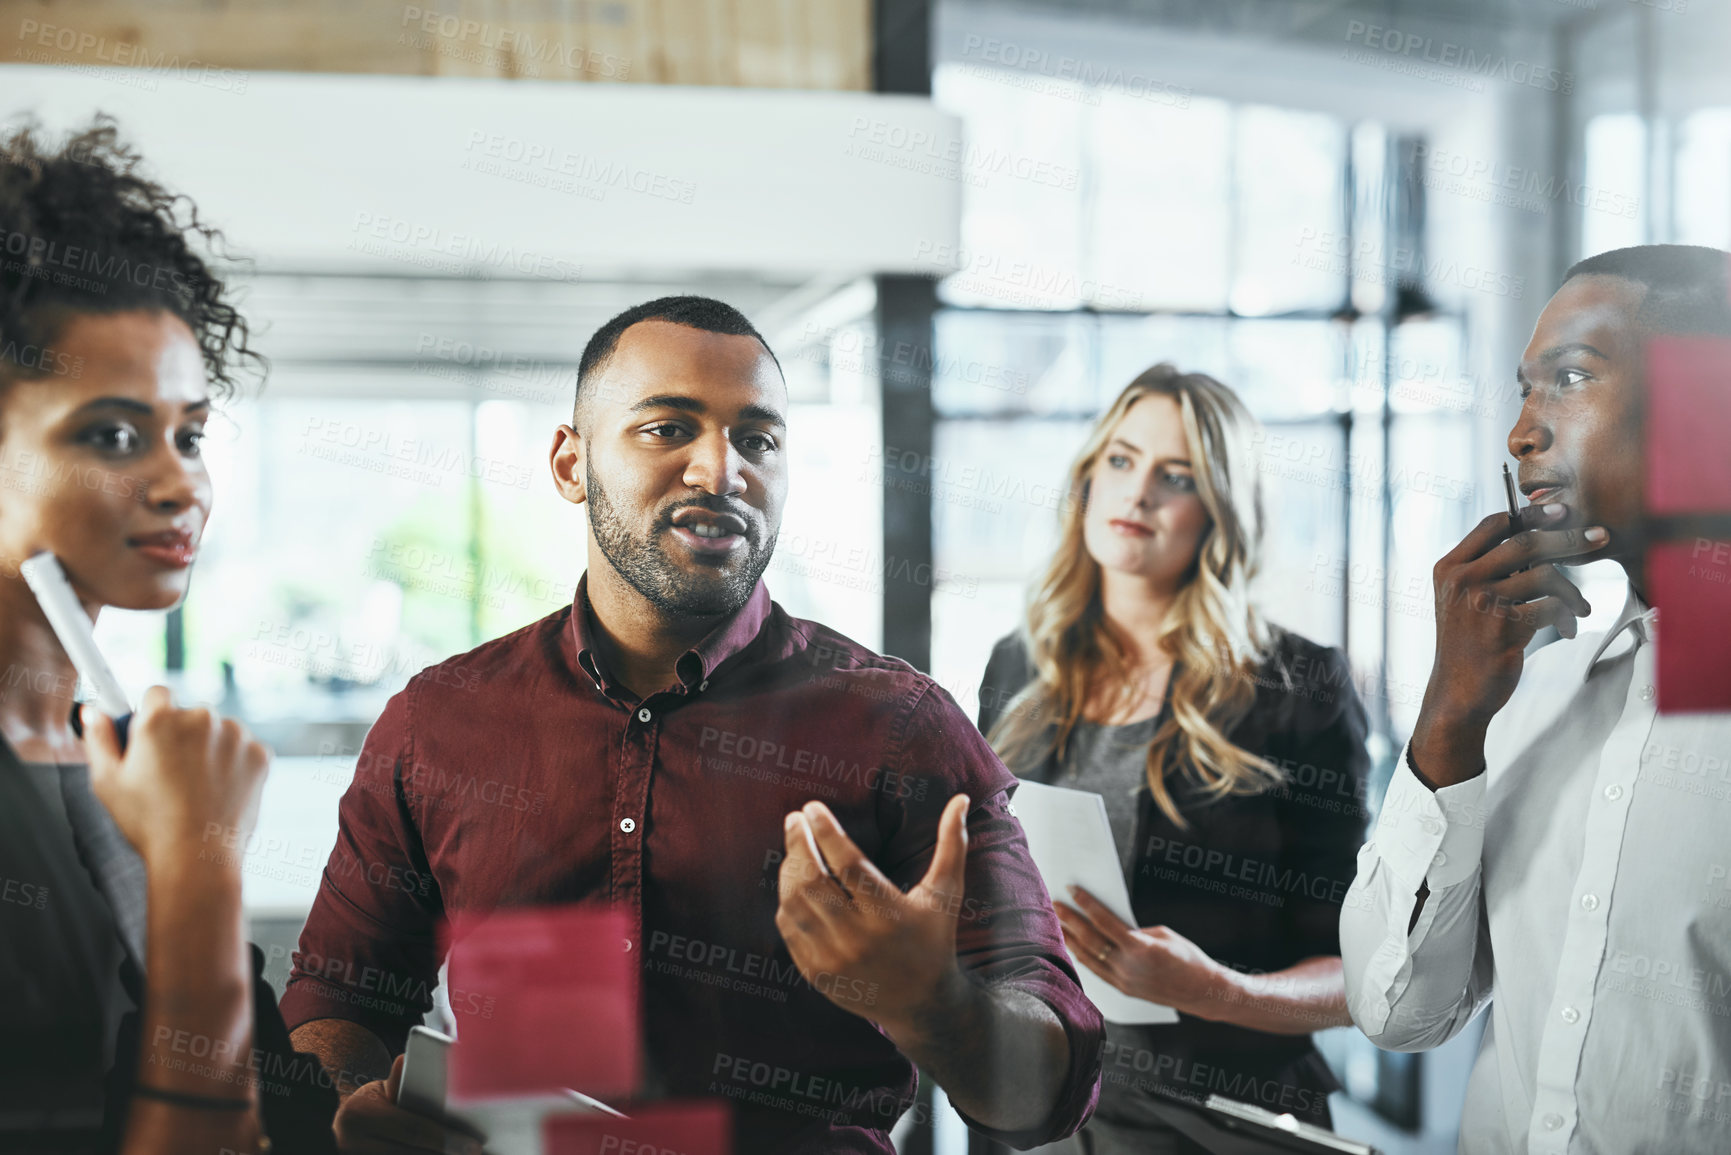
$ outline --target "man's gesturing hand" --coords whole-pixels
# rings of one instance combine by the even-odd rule
[[[1564,637],[1575,637],[1578,619],[1591,611],[1580,591],[1554,563],[1596,553],[1609,539],[1604,528],[1537,529],[1563,521],[1568,507],[1552,503],[1542,507],[1526,506],[1521,512],[1521,529],[1511,527],[1506,513],[1488,515],[1433,567],[1437,632],[1436,655],[1413,739],[1413,759],[1433,785],[1448,786],[1477,774],[1482,767],[1484,731],[1492,717],[1508,702],[1522,674],[1525,647],[1541,627],[1554,624]]]
[[[910,1024],[925,1007],[944,1003],[965,980],[955,961],[956,919],[962,907],[969,798],[956,794],[940,815],[935,852],[924,878],[905,894],[850,840],[826,805],[813,801],[784,819],[786,854],[780,869],[777,925],[802,976],[836,1005],[878,1023],[894,1036],[897,1027]]]

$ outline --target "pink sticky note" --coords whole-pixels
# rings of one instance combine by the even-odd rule
[[[732,1155],[729,1111],[724,1100],[685,1102],[666,1102],[632,1107],[629,1120],[595,1115],[558,1115],[548,1117],[543,1124],[543,1150],[546,1155],[660,1155],[663,1151],[680,1155]]]
[[[1731,339],[1700,336],[1663,336],[1647,342],[1647,408],[1645,430],[1646,509],[1653,515],[1731,513],[1731,364]]]
[[[1663,713],[1731,710],[1731,659],[1723,642],[1731,625],[1731,547],[1719,539],[1731,518],[1731,357],[1731,340],[1719,337],[1670,335],[1652,338],[1646,346],[1645,507],[1649,516],[1644,564],[1648,601],[1659,609],[1660,634],[1656,648],[1658,707]]]
[[[1702,538],[1661,543],[1648,547],[1645,569],[1649,601],[1659,610],[1656,655],[1658,709],[1665,713],[1731,710],[1731,601],[1731,542],[1718,542]]]
[[[626,914],[590,905],[507,909],[484,916],[459,916],[452,924],[448,975],[458,1039],[450,1058],[450,1093],[455,1100],[556,1092],[567,1087],[604,1100],[634,1094],[639,1088],[642,1044],[638,952],[628,949],[630,926]]]

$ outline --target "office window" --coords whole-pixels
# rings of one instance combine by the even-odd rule
[[[986,292],[981,270],[999,269],[999,251],[978,251],[942,284],[933,387],[941,468],[952,475],[991,479],[983,502],[933,488],[937,566],[975,579],[972,597],[934,599],[934,663],[975,681],[990,639],[1015,626],[1027,585],[1048,559],[1058,512],[1038,503],[993,500],[989,486],[1040,492],[1059,484],[1089,420],[1137,374],[1160,360],[1213,374],[1234,387],[1266,426],[1269,570],[1327,566],[1315,554],[1345,554],[1352,464],[1346,447],[1353,365],[1351,327],[1333,318],[1350,296],[1345,265],[1304,259],[1348,233],[1351,130],[1331,117],[1194,97],[1158,102],[1118,92],[1077,90],[1072,99],[1035,98],[971,69],[938,67],[935,100],[965,119],[970,149],[1032,147],[1056,124],[1069,133],[1060,155],[1082,172],[1077,191],[1066,199],[964,181],[963,235],[982,238],[1033,237],[1079,251],[1075,291],[1034,300]],[[1284,582],[1270,584],[1276,617],[1339,644],[1346,625],[1343,598]],[[1005,250],[1034,261],[1031,249]]]
[[[1598,211],[1581,212],[1581,254],[1585,256],[1646,242],[1648,207],[1641,186],[1641,175],[1647,171],[1648,136],[1645,123],[1637,113],[1618,113],[1596,115],[1587,122],[1584,139],[1585,173],[1583,184],[1590,189],[1627,190],[1637,202],[1637,211],[1631,215]]]
[[[957,172],[967,208],[962,224],[960,253],[931,253],[933,270],[956,265],[960,270],[944,282],[943,299],[959,304],[1009,308],[1064,309],[1087,303],[1081,208],[1084,187],[1082,134],[1086,128],[1085,108],[1078,99],[1056,99],[1041,93],[996,84],[942,67],[933,75],[934,100],[966,118],[971,130]]]
[[[1255,106],[1236,109],[1233,148],[1235,227],[1231,236],[1233,276],[1230,304],[1233,312],[1246,317],[1337,308],[1343,300],[1341,273],[1327,262],[1305,259],[1317,250],[1317,242],[1327,239],[1326,251],[1332,252],[1332,238],[1345,236],[1347,127],[1333,117]]]
[[[971,712],[992,641],[1020,626],[1029,590],[1053,555],[1068,466],[1095,416],[1141,371],[1160,361],[1214,375],[1235,389],[1263,425],[1264,564],[1254,592],[1271,620],[1347,653],[1371,724],[1372,806],[1416,717],[1431,648],[1429,568],[1464,532],[1482,494],[1468,473],[1475,421],[1498,397],[1463,374],[1464,320],[1430,307],[1402,316],[1380,267],[1356,267],[1348,257],[1360,246],[1389,252],[1403,229],[1422,228],[1422,198],[1403,197],[1397,139],[1380,124],[1193,97],[1182,107],[1102,91],[1032,106],[978,71],[939,66],[935,90],[938,103],[963,117],[970,140],[1000,141],[1032,124],[1064,122],[1081,144],[1079,194],[1014,219],[1032,201],[964,185],[963,235],[985,239],[1042,236],[1080,253],[1076,291],[1035,300],[983,293],[979,269],[999,267],[980,254],[941,284],[934,380],[936,471],[953,481],[933,487],[936,565],[952,582],[933,596],[933,672]],[[1361,1035],[1325,1032],[1325,1050],[1354,1095],[1402,1126],[1415,1127],[1419,1063],[1411,1056],[1381,1056]],[[1398,221],[1395,206],[1421,206]]]
[[[1677,242],[1731,249],[1731,108],[1718,107],[1699,110],[1684,119],[1678,129],[1673,187],[1676,201],[1674,219]]]
[[[1233,111],[1225,102],[1194,98],[1181,108],[1108,92],[1092,115],[1088,172],[1094,177],[1087,209],[1087,249],[1098,282],[1090,306],[1140,312],[1156,310],[1221,311],[1231,288],[1232,159]]]

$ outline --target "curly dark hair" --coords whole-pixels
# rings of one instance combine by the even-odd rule
[[[233,303],[233,289],[194,248],[195,241],[215,258],[229,259],[220,232],[200,221],[194,202],[141,175],[142,158],[121,139],[113,118],[101,114],[92,125],[68,137],[57,149],[47,144],[41,127],[28,123],[0,142],[0,380],[46,376],[57,362],[47,351],[66,321],[78,314],[107,314],[132,310],[165,310],[185,322],[198,341],[213,392],[226,399],[247,376],[264,374],[266,360],[250,347],[248,325]]]

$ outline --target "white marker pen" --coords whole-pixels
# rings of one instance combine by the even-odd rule
[[[43,551],[21,563],[20,571],[81,678],[95,690],[98,707],[115,721],[121,744],[124,749],[131,707],[123,688],[101,653],[95,641],[92,622],[79,601],[58,560],[52,553]]]

